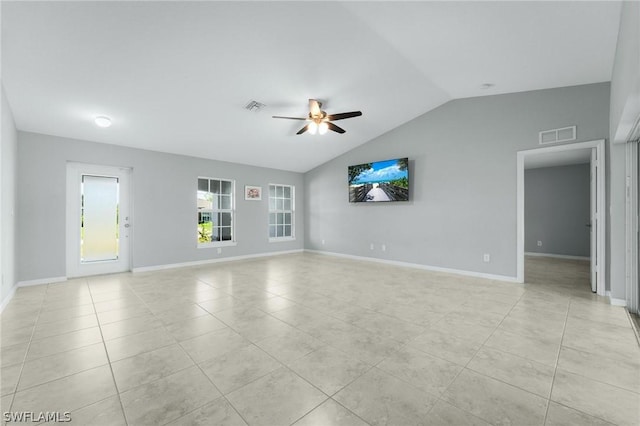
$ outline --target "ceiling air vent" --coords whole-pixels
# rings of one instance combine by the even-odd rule
[[[266,105],[262,103],[258,102],[254,100],[251,100],[246,104],[244,108],[249,111],[256,112],[258,112],[263,109]]]
[[[576,126],[569,126],[569,127],[547,130],[539,132],[539,144],[549,144],[576,140]]]

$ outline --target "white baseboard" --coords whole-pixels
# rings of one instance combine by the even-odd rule
[[[515,277],[477,272],[432,266],[407,262],[398,261],[352,255],[340,253],[316,250],[305,249],[305,252],[334,256],[345,258],[386,264],[413,268],[437,272],[441,272],[473,277],[510,282],[518,283],[517,278]]]
[[[611,298],[611,292],[606,290],[605,295],[607,298],[608,296],[610,300],[610,304],[614,306],[619,306],[626,307],[626,300],[624,299]]]
[[[18,282],[17,287],[25,287],[30,286],[47,284],[67,281],[67,277],[62,276],[64,277],[56,277],[40,279],[23,281]]]
[[[15,286],[13,286],[10,292],[0,304],[0,313],[4,310],[14,296],[16,291],[20,287],[25,287],[30,286],[41,285],[58,282],[62,282],[68,279],[65,277],[55,277],[51,278],[22,281],[18,282]]]
[[[0,313],[2,312],[9,303],[15,294],[17,287],[18,286],[13,286],[10,291],[9,293],[0,304]]]
[[[545,253],[529,252],[525,252],[525,256],[542,257],[546,257],[564,259],[577,260],[581,260],[590,261],[590,257],[578,256],[565,255],[553,254]]]
[[[220,258],[186,262],[180,263],[158,265],[143,267],[133,268],[131,272],[135,273],[146,272],[187,267],[204,265],[209,264],[242,260],[265,257],[304,252],[303,249],[297,249],[295,250],[280,251],[255,254]]]
[[[621,299],[613,298],[610,297],[610,304],[615,306],[619,306],[626,307],[626,301],[625,299]]]

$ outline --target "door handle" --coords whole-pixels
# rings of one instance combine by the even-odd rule
[[[593,227],[592,226],[591,224],[586,224],[585,226],[589,228]],[[127,226],[126,224],[125,226]]]

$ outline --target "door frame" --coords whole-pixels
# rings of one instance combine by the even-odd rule
[[[640,314],[640,283],[639,279],[640,273],[640,196],[640,140],[626,142],[626,196],[625,234],[626,252],[625,270],[626,302],[627,308],[630,312]]]
[[[132,182],[132,168],[74,162],[68,161],[66,165],[67,181],[66,204],[66,225],[65,236],[67,240],[65,245],[66,261],[66,274],[67,278],[114,273],[127,272],[132,270],[133,260],[132,229],[130,225],[132,221],[133,213]],[[120,248],[126,242],[126,252],[120,258],[126,261],[123,268],[112,269],[113,261],[96,262],[88,273],[82,273],[79,269],[79,254],[78,247],[74,247],[74,242],[80,241],[80,229],[77,225],[77,213],[81,203],[81,197],[77,185],[82,174],[110,176],[117,176],[121,178],[124,173],[126,177],[126,189],[128,209],[128,220],[120,220],[120,236],[125,235],[125,238],[120,238]]]
[[[593,256],[596,255],[596,259],[598,259],[597,250],[597,243],[598,239],[597,232],[599,228],[599,219],[593,215],[598,211],[597,202],[597,178],[599,170],[597,159],[598,158],[596,148],[592,148],[590,155],[590,210],[589,214],[590,226],[590,271],[592,292],[597,292],[597,287],[598,275],[596,266],[593,261]]]
[[[596,258],[598,259],[596,266],[597,280],[597,287],[596,291],[598,295],[605,296],[606,292],[606,182],[605,155],[605,139],[589,141],[520,151],[517,152],[517,274],[516,278],[517,282],[524,283],[525,235],[524,208],[524,196],[525,189],[524,185],[525,159],[535,155],[574,150],[595,149],[596,153],[598,171],[597,176],[596,219],[598,223],[597,230]]]

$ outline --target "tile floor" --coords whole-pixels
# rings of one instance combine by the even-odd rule
[[[583,262],[528,258],[526,286],[304,253],[191,268],[75,279],[64,283],[20,288],[1,316],[1,412],[69,412],[74,424],[83,425],[480,425],[577,425],[640,425],[640,351],[625,311],[590,293],[587,265]]]

